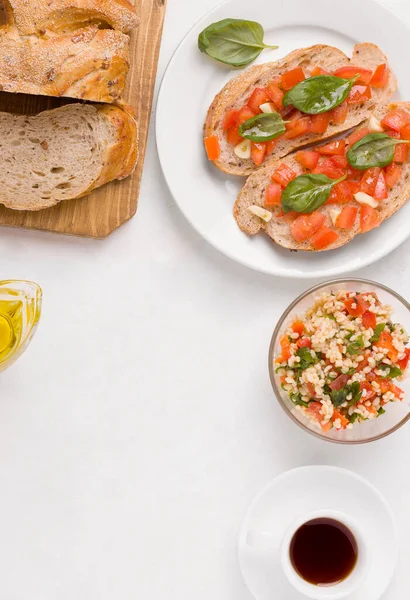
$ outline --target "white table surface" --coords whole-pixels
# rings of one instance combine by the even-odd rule
[[[395,600],[409,596],[410,479],[409,475],[410,425],[377,444],[346,448],[319,441],[301,431],[287,418],[273,398],[267,373],[267,349],[273,325],[287,304],[311,283],[273,278],[240,267],[210,248],[187,224],[167,190],[160,169],[151,126],[138,215],[108,239],[100,242],[2,228],[0,236],[1,278],[29,278],[41,283],[44,291],[43,318],[30,350],[9,370],[0,377],[0,600],[210,600],[251,600],[237,567],[236,534],[250,500],[277,473],[301,465],[326,463],[352,468],[376,484],[390,501],[399,521],[401,551],[397,575],[384,599]],[[218,0],[170,0],[166,18],[157,85],[172,53],[182,36]],[[392,254],[356,275],[379,280],[407,296],[410,288],[410,240]],[[410,7],[406,0],[385,0],[410,26]]]

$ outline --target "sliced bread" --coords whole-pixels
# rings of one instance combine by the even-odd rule
[[[254,235],[263,230],[274,242],[288,249],[295,250],[315,251],[308,239],[298,243],[291,234],[291,219],[283,215],[281,206],[269,208],[272,218],[266,223],[248,209],[253,206],[264,207],[266,190],[271,181],[271,175],[280,163],[284,163],[294,170],[298,175],[302,173],[302,167],[293,154],[276,163],[270,163],[251,175],[242,189],[234,206],[234,216],[241,230],[250,235]],[[401,178],[388,194],[388,199],[380,202],[377,211],[382,221],[390,217],[406,203],[410,196],[410,162],[403,164]],[[360,225],[359,212],[353,227],[349,231],[337,229],[338,239],[324,250],[330,250],[344,245],[360,233]],[[400,103],[379,105],[374,112],[374,117],[380,121],[389,110],[399,107],[410,113],[410,103]],[[332,219],[332,211],[341,207],[332,203],[321,206],[318,210],[326,216],[325,225],[335,229]],[[362,205],[353,200],[348,204],[358,208]]]
[[[127,177],[134,170],[137,159],[137,128],[135,120],[126,112],[116,106],[71,104],[56,109],[43,112],[35,116],[25,116],[0,113],[0,126],[2,133],[0,144],[1,185],[0,202],[9,208],[17,210],[38,210],[50,207],[62,201],[81,197],[110,181]]]
[[[307,74],[316,66],[332,72],[340,67],[348,65],[358,66],[372,70],[382,63],[387,63],[387,58],[378,47],[370,43],[363,43],[355,46],[351,60],[339,49],[330,46],[318,45],[303,49],[296,50],[276,62],[253,66],[230,81],[215,98],[209,109],[204,127],[204,138],[217,135],[220,148],[220,157],[214,161],[215,166],[225,172],[246,177],[257,169],[251,158],[247,159],[239,158],[234,152],[234,148],[227,140],[222,128],[222,122],[227,110],[240,108],[245,104],[255,88],[263,87],[286,71],[301,66]],[[390,70],[388,84],[383,88],[373,88],[372,99],[363,104],[351,105],[347,119],[342,125],[336,125],[331,122],[325,134],[308,133],[295,139],[279,139],[269,159],[275,161],[299,147],[325,139],[350,129],[369,117],[377,103],[389,101],[396,88],[396,77]]]

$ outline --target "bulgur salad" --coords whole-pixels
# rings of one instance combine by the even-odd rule
[[[298,410],[302,412],[325,431],[349,429],[356,423],[383,415],[387,403],[402,401],[405,392],[394,382],[404,380],[410,360],[409,336],[400,324],[392,322],[392,307],[382,304],[374,292],[362,293],[339,291],[335,293],[323,293],[303,316],[292,322],[280,339],[281,355],[277,357],[275,367],[282,387]]]

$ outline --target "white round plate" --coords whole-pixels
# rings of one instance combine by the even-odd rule
[[[223,174],[207,161],[203,148],[202,129],[208,107],[217,93],[237,72],[201,54],[197,46],[198,35],[208,24],[228,17],[255,20],[264,26],[266,44],[279,44],[279,50],[264,51],[256,62],[276,61],[294,49],[320,43],[336,46],[350,55],[355,42],[371,41],[379,45],[388,57],[392,68],[398,76],[400,97],[410,100],[410,81],[407,64],[409,29],[387,9],[373,0],[360,0],[360,11],[357,0],[344,0],[341,6],[327,0],[294,0],[274,6],[271,0],[228,0],[203,18],[186,36],[172,57],[162,82],[157,105],[156,134],[159,157],[168,186],[181,211],[200,235],[221,252],[240,263],[256,270],[276,275],[301,278],[331,276],[354,270],[374,262],[394,249],[409,236],[410,203],[374,232],[360,236],[341,249],[321,253],[290,252],[276,245],[263,233],[250,238],[240,231],[232,215],[233,204],[244,179]]]
[[[271,600],[275,598],[282,600],[302,600],[303,596],[292,587],[283,573],[279,558],[279,547],[285,532],[294,520],[312,511],[329,510],[340,511],[359,523],[364,537],[368,542],[371,553],[371,565],[368,575],[358,590],[349,596],[349,600],[378,600],[384,594],[393,575],[397,560],[397,542],[393,515],[385,499],[375,487],[362,477],[348,470],[329,466],[309,466],[295,469],[284,473],[273,480],[254,500],[248,510],[241,528],[238,540],[238,552],[240,566],[246,585],[257,600]],[[274,549],[268,553],[256,551],[247,544],[247,537],[254,532],[264,532],[269,534],[270,543]]]

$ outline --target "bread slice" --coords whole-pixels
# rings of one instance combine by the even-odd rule
[[[35,116],[25,116],[0,113],[0,128],[2,132],[0,143],[0,202],[10,209],[34,211],[50,207],[61,201],[81,197],[110,181],[127,177],[134,170],[137,160],[137,128],[135,120],[128,113],[117,107],[109,105],[94,105],[70,104],[59,108],[43,112]]]
[[[112,103],[122,96],[129,67],[129,37],[121,32],[107,29],[102,31],[96,26],[91,26],[69,33],[46,37],[31,36],[21,37],[15,26],[2,26],[0,30],[0,89],[7,92],[54,96],[63,96],[99,102]]]
[[[134,6],[127,0],[38,0],[34,2],[23,0],[6,0],[8,23],[14,23],[19,31],[24,35],[37,34],[43,34],[47,31],[60,33],[73,31],[91,24],[96,24],[100,27],[109,27],[127,33],[139,25],[139,19]]]
[[[303,49],[296,50],[276,62],[253,66],[230,81],[215,98],[208,112],[204,128],[204,137],[217,136],[219,140],[221,151],[219,159],[214,162],[215,166],[224,172],[235,175],[246,176],[258,169],[251,159],[240,159],[235,155],[233,147],[227,141],[222,128],[222,122],[227,109],[238,109],[243,106],[256,87],[263,87],[286,71],[301,66],[307,74],[314,66],[321,66],[324,70],[333,71],[348,64],[373,70],[380,64],[387,63],[387,58],[378,47],[370,43],[363,43],[355,46],[351,60],[339,49],[330,46],[318,45]],[[369,117],[374,108],[375,104],[388,101],[396,89],[397,84],[395,75],[390,71],[389,83],[382,89],[372,89],[372,99],[362,105],[351,105],[348,117],[342,125],[330,124],[325,134],[308,134],[292,140],[279,139],[269,159],[274,161],[288,154],[297,148],[336,135],[353,127]]]
[[[296,250],[315,251],[308,240],[297,242],[291,234],[290,227],[291,221],[284,216],[279,216],[282,212],[281,206],[269,208],[269,211],[273,213],[271,220],[267,223],[249,211],[249,207],[254,205],[263,207],[267,187],[271,181],[271,175],[280,163],[284,163],[293,169],[298,174],[302,174],[302,168],[293,154],[275,163],[270,163],[251,175],[242,189],[234,206],[234,216],[241,230],[250,235],[254,235],[263,230],[276,243],[290,250]],[[403,170],[400,180],[393,189],[389,191],[389,196],[387,200],[381,201],[377,209],[382,221],[390,217],[406,203],[410,196],[410,161],[403,165]],[[327,204],[320,207],[319,211],[326,215],[326,225],[338,230],[339,238],[324,250],[330,250],[344,245],[360,233],[360,224],[359,213],[352,229],[348,231],[335,228],[331,219],[331,211],[341,205]],[[410,103],[403,102],[399,103],[379,105],[373,115],[380,121],[389,110],[399,107],[410,113]],[[360,204],[354,200],[349,205],[360,207]]]

